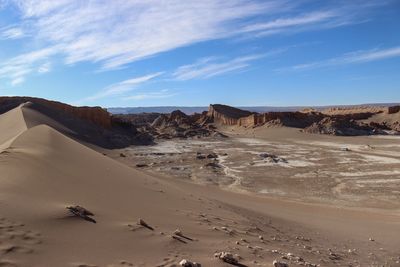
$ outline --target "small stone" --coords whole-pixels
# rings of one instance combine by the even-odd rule
[[[155,229],[152,227],[142,219],[140,218],[139,217],[138,224],[139,225],[140,225],[153,231]]]
[[[276,260],[273,261],[273,266],[276,267],[289,267],[289,265],[287,263],[278,261]]]
[[[223,261],[230,264],[238,264],[238,260],[231,254],[233,253],[225,252],[219,252],[214,254],[215,257],[218,258]]]
[[[174,232],[174,234],[178,236],[182,236],[183,235],[180,229],[176,229]]]
[[[194,262],[189,261],[189,260],[184,259],[180,261],[179,265],[183,267],[201,267],[201,264]]]

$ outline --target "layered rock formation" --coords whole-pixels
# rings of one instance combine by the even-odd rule
[[[107,148],[119,148],[137,144],[152,144],[152,138],[150,135],[138,132],[136,128],[121,121],[116,118],[111,117],[107,111],[99,107],[76,107],[59,102],[39,98],[27,97],[0,97],[0,114],[8,111],[24,103],[29,103],[30,109],[38,111],[41,114],[45,114],[49,120],[58,122],[57,126],[61,132],[75,139],[78,139],[88,143]],[[30,115],[35,117],[39,115],[31,113]]]
[[[367,107],[369,106],[332,108],[319,112],[311,109],[298,112],[278,112],[254,113],[222,105],[211,105],[207,114],[208,121],[231,126],[235,125],[243,127],[276,126],[280,126],[293,127],[301,129],[305,132],[310,133],[353,136],[358,135],[385,134],[399,134],[400,106],[384,107]]]
[[[112,120],[116,121],[117,120],[126,123],[135,125],[137,127],[142,127],[146,126],[150,124],[161,115],[163,114],[159,113],[141,113],[139,114],[120,114],[112,115]]]
[[[317,122],[315,122],[310,126],[305,128],[303,131],[307,133],[321,134],[325,134],[343,136],[351,136],[368,135],[377,134],[378,130],[374,127],[357,123],[356,121],[347,119],[346,117],[326,117],[321,120]],[[383,133],[382,130],[378,132]]]
[[[253,114],[247,117],[241,118],[239,119],[237,124],[240,126],[251,127],[263,125],[268,124],[273,125],[277,125],[291,127],[302,128],[306,127],[310,125],[316,121],[322,119],[323,115],[319,113],[313,112],[308,113],[298,112],[267,112],[269,113],[257,114]]]
[[[343,107],[331,108],[323,110],[322,113],[328,115],[345,115],[364,114],[375,114],[382,113],[391,114],[396,113],[400,111],[400,106],[396,105],[397,106],[359,106]]]
[[[219,136],[223,136],[217,132],[214,127],[213,127],[203,120],[203,115],[199,114],[187,115],[179,110],[176,110],[169,114],[165,114],[158,117],[151,125],[152,128],[155,129],[158,134],[157,138],[183,138],[202,137]]]
[[[214,104],[209,106],[209,110],[207,114],[207,115],[212,121],[216,123],[220,123],[226,125],[237,125],[239,121],[239,119],[245,117],[249,116],[254,113],[251,112],[232,107],[224,105],[218,104]]]
[[[23,103],[30,102],[38,104],[58,110],[70,115],[90,122],[100,126],[104,128],[111,128],[111,117],[107,111],[100,107],[77,107],[69,105],[64,103],[37,98],[29,97],[0,97],[0,113],[3,113]]]

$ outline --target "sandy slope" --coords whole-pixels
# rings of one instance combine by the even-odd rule
[[[351,262],[365,266],[387,262],[395,267],[400,243],[396,236],[400,229],[398,216],[363,212],[349,212],[239,195],[210,188],[181,183],[159,177],[151,177],[113,160],[67,137],[56,130],[63,126],[44,115],[30,109],[27,104],[0,116],[0,214],[0,266],[174,266],[183,258],[195,260],[206,266],[229,266],[212,257],[215,251],[229,251],[240,254],[242,263],[248,266],[270,266],[273,259],[280,258],[289,252],[322,266],[347,266]],[[96,224],[71,216],[65,208],[69,205],[80,205],[95,213]],[[187,236],[179,241],[170,237],[177,227]],[[140,217],[154,228],[154,231],[135,225]],[[376,234],[376,242],[367,241],[370,233]],[[339,259],[332,259],[332,253],[339,255]],[[259,239],[260,235],[264,237],[264,241]]]

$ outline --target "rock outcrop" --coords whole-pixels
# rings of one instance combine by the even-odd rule
[[[352,136],[361,135],[384,134],[400,134],[400,106],[384,107],[373,106],[341,107],[327,109],[321,112],[311,108],[300,111],[288,112],[277,112],[257,113],[219,104],[214,104],[209,106],[209,110],[200,114],[187,115],[178,109],[168,114],[150,113],[113,115],[111,118],[111,127],[117,126],[129,129],[136,137],[141,136],[150,136],[161,139],[180,138],[207,137],[226,137],[218,132],[216,126],[221,125],[225,125],[250,128],[263,126],[266,127],[291,127],[300,129],[307,133]],[[91,117],[82,113],[80,116],[97,123],[100,125],[107,125],[102,119]]]
[[[104,109],[100,107],[77,107],[73,106],[63,103],[39,98],[27,97],[0,97],[0,107],[1,105],[0,113],[5,112],[23,103],[30,102],[54,109],[55,109],[70,115],[95,124],[100,126],[104,128],[111,128],[111,117],[109,113]]]
[[[38,115],[28,111],[29,116],[36,116],[32,121],[46,119],[45,117],[49,118],[55,122],[53,127],[72,138],[106,148],[121,148],[136,144],[146,145],[152,143],[152,137],[146,133],[138,132],[136,128],[131,125],[111,116],[107,111],[99,107],[76,107],[59,102],[39,98],[27,97],[0,97],[0,114],[3,113],[24,103],[29,103],[29,108],[34,111],[38,111]]]
[[[203,136],[208,134],[205,129],[196,124],[195,119],[187,115],[179,110],[176,110],[169,114],[162,114],[153,121],[150,125],[154,132],[153,134],[160,138],[175,138],[177,137],[182,138],[191,137],[196,135]]]
[[[136,126],[137,127],[141,127],[146,126],[150,124],[162,114],[160,113],[142,113],[138,114],[120,114],[112,115],[112,120],[118,120],[122,122],[131,124]]]
[[[257,114],[253,114],[247,117],[241,118],[238,121],[238,125],[241,126],[250,127],[264,125],[267,123],[269,123],[273,125],[277,125],[291,127],[302,128],[310,126],[313,123],[323,118],[323,114],[316,112],[305,113],[301,112],[267,112],[269,113]]]
[[[334,135],[343,136],[351,136],[370,135],[378,133],[378,129],[370,126],[359,123],[353,120],[349,119],[345,117],[324,117],[321,121],[313,123],[311,126],[305,128],[303,131],[307,133],[313,133]]]
[[[243,127],[257,127],[261,126],[272,127],[279,127],[281,126],[299,128],[308,133],[312,133],[351,136],[381,134],[394,134],[399,133],[400,123],[400,106],[384,107],[369,106],[347,107],[330,108],[321,112],[311,109],[295,112],[278,112],[254,113],[223,105],[210,105],[209,111],[203,119],[204,122],[216,122],[219,124]]]
[[[239,121],[240,117],[241,118],[247,117],[254,113],[251,112],[228,106],[219,104],[214,104],[209,106],[209,110],[207,114],[207,115],[213,122],[222,124],[227,125],[237,125]]]

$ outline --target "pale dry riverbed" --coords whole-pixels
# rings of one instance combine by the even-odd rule
[[[213,184],[225,189],[246,193],[254,193],[309,202],[320,202],[338,205],[390,209],[396,212],[400,207],[400,138],[393,136],[340,138],[336,137],[301,134],[280,135],[275,133],[251,137],[248,133],[221,139],[190,139],[158,140],[155,146],[137,146],[117,151],[114,157],[120,157],[125,163],[148,172],[159,173],[201,184]]]

